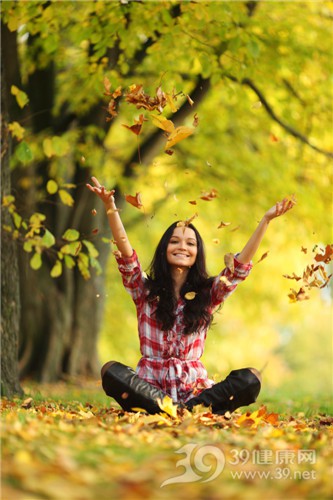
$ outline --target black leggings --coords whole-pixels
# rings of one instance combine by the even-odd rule
[[[232,370],[226,379],[201,392],[198,396],[192,398],[185,403],[179,404],[180,407],[184,407],[190,410],[195,406],[201,404],[207,407],[211,407],[213,413],[224,415],[227,411],[231,412],[239,407],[249,405],[255,401],[260,391],[261,384],[257,376],[248,368]],[[158,398],[162,400],[166,394],[161,390],[139,377],[134,370],[129,367],[118,362],[113,362],[105,372],[102,378],[102,382],[103,388],[107,395],[113,397],[125,411],[130,411],[134,408],[141,408],[152,414],[157,413],[161,411],[157,402]]]

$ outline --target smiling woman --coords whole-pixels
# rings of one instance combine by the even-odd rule
[[[87,184],[88,189],[97,195],[104,203],[112,233],[118,249],[115,255],[125,288],[131,296],[137,309],[139,339],[142,356],[135,371],[119,362],[111,360],[102,367],[102,382],[105,392],[112,397],[127,411],[140,407],[151,413],[159,413],[161,409],[158,402],[168,396],[176,403],[190,410],[199,403],[211,407],[214,413],[221,414],[252,403],[257,399],[261,385],[260,373],[254,368],[235,369],[221,382],[214,384],[200,360],[203,353],[207,333],[216,309],[248,275],[252,267],[251,261],[271,220],[291,209],[296,202],[292,199],[285,199],[267,211],[243,250],[231,259],[219,275],[211,277],[207,274],[203,241],[195,226],[188,221],[175,222],[166,230],[157,246],[147,277],[143,273],[137,254],[130,244],[115,203],[113,190],[109,191],[93,176],[93,185]]]

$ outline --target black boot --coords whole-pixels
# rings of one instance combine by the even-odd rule
[[[133,408],[139,408],[145,410],[150,414],[161,413],[162,411],[158,405],[157,399],[163,400],[166,395],[164,392],[139,377],[133,369],[119,362],[113,362],[105,372],[102,379],[102,386],[107,395],[113,397],[125,411],[132,411]]]
[[[225,380],[216,384],[210,388],[202,391],[202,393],[186,402],[185,407],[190,410],[196,405],[202,404],[205,406],[211,406],[213,413],[224,415],[227,411],[232,412],[239,407],[249,405],[255,401],[260,391],[261,384],[257,376],[248,368],[232,370]]]

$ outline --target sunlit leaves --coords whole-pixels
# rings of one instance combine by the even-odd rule
[[[12,85],[11,88],[11,94],[15,96],[16,98],[17,104],[18,104],[20,108],[22,108],[28,104],[29,100],[29,99],[26,93],[14,85]]]

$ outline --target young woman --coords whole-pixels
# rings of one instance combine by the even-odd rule
[[[101,368],[102,384],[106,394],[114,398],[124,410],[129,411],[133,408],[141,408],[150,413],[161,412],[158,401],[169,395],[175,403],[190,410],[196,405],[211,406],[212,412],[223,415],[227,411],[231,412],[241,406],[245,406],[255,401],[259,393],[261,385],[260,373],[254,368],[245,368],[232,371],[222,382],[216,383],[209,379],[206,371],[200,360],[213,313],[216,309],[248,275],[252,267],[251,261],[262,239],[271,220],[283,214],[292,208],[295,202],[286,198],[267,211],[243,250],[231,259],[226,268],[217,277],[209,277],[206,270],[204,247],[201,236],[194,226],[180,221],[172,224],[163,235],[156,249],[147,277],[144,277],[137,255],[129,241],[114,200],[114,190],[108,190],[93,176],[93,185],[87,184],[88,188],[101,199],[105,207],[113,237],[118,249],[115,254],[124,285],[134,301],[137,313],[141,355],[136,371],[116,361],[110,361]]]

